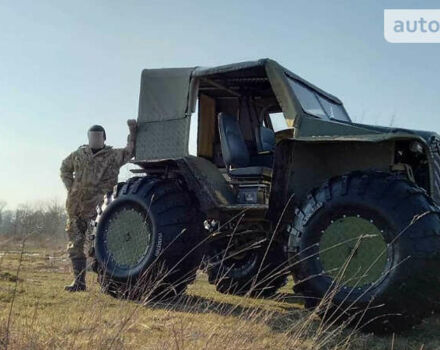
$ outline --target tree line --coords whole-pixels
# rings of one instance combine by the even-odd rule
[[[60,205],[57,201],[46,202],[32,205],[20,205],[14,210],[7,209],[7,203],[0,200],[0,237],[5,238],[22,239],[26,237],[33,240],[45,239],[57,241],[65,240],[66,236],[65,230],[66,216],[64,206]]]

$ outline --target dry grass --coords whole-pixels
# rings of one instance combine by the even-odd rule
[[[357,333],[350,329],[332,328],[323,328],[318,318],[303,309],[301,301],[291,293],[291,283],[282,289],[276,299],[266,300],[238,297],[219,294],[206,280],[205,275],[200,274],[195,284],[191,286],[186,296],[172,302],[143,305],[127,301],[116,300],[100,292],[93,273],[88,274],[89,292],[70,294],[63,291],[63,286],[71,281],[70,268],[62,252],[58,250],[36,249],[25,251],[20,261],[20,247],[9,247],[9,251],[0,253],[0,348],[17,349],[214,349],[404,349],[440,349],[440,318],[433,317],[408,333],[395,336],[380,337]]]

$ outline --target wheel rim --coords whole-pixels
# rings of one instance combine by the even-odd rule
[[[238,270],[245,270],[252,266],[256,263],[257,259],[257,255],[252,251],[248,251],[250,252],[246,252],[232,256],[229,260],[228,263],[229,265],[233,266],[233,269]]]
[[[331,221],[329,226],[322,233],[319,248],[319,257],[325,274],[345,286],[353,288],[356,287],[361,288],[379,281],[386,271],[388,258],[388,254],[387,245],[383,236],[383,230],[377,227],[373,221],[357,216],[346,216]]]
[[[225,253],[222,249],[219,248],[214,250],[214,252],[212,261],[214,266],[223,266],[224,271],[228,276],[232,276],[245,275],[252,270],[257,263],[258,258],[258,254],[254,251],[247,251],[239,253],[233,251]]]
[[[106,244],[110,257],[114,263],[120,267],[129,268],[137,265],[147,253],[151,245],[152,229],[152,225],[149,219],[142,213],[132,208],[128,209],[123,209],[114,215],[114,216],[108,223],[106,235]]]

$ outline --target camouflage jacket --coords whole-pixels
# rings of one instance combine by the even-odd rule
[[[67,213],[69,217],[79,216],[85,218],[93,218],[96,214],[96,206],[102,202],[104,194],[112,190],[117,181],[120,167],[127,163],[132,158],[134,146],[130,139],[127,147],[120,149],[114,149],[110,146],[106,146],[101,150],[94,154],[88,145],[83,145],[73,152],[62,162],[61,169],[61,178],[68,191],[66,206]]]

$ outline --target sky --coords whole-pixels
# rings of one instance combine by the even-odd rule
[[[385,41],[383,31],[383,13],[385,8],[437,8],[439,1],[377,1],[297,0],[277,1],[243,0],[201,1],[197,0],[59,1],[11,1],[0,0],[0,200],[6,201],[10,210],[21,204],[30,204],[48,200],[65,201],[65,190],[59,178],[59,168],[62,160],[79,146],[87,142],[87,129],[94,124],[101,124],[106,128],[108,144],[118,148],[125,145],[127,131],[126,120],[137,116],[140,76],[142,69],[150,68],[218,65],[267,57],[274,59],[299,75],[341,99],[354,121],[371,124],[389,125],[440,132],[440,64],[440,44],[392,44]]]

